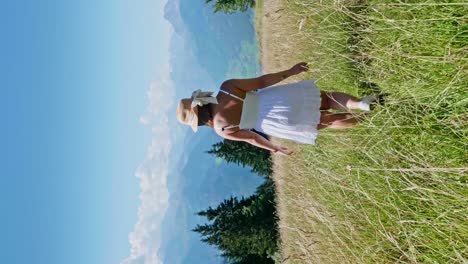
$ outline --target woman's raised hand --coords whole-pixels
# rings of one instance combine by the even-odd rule
[[[289,156],[293,154],[293,151],[292,151],[285,147],[281,146],[277,146],[276,148],[276,152],[273,153],[284,156]]]
[[[306,62],[301,62],[297,64],[290,68],[290,70],[289,70],[292,75],[295,75],[300,73],[305,72],[309,70],[308,65]]]

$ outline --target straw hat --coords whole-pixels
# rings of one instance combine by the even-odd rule
[[[183,124],[191,126],[192,130],[197,133],[198,125],[198,110],[197,106],[202,106],[211,103],[217,104],[218,103],[216,98],[211,96],[213,92],[204,92],[200,90],[195,90],[192,94],[191,98],[187,98],[181,99],[178,105],[176,115],[177,119]]]

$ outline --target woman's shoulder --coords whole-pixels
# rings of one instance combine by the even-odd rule
[[[224,99],[228,102],[233,100],[238,101],[243,101],[246,96],[246,92],[243,91],[231,85],[224,85],[224,82],[220,87],[219,91],[216,97],[217,97],[218,100],[225,101],[222,99]]]
[[[245,97],[246,92],[236,86],[234,80],[225,80],[221,85],[219,89],[221,91],[228,92],[228,93],[243,97]]]

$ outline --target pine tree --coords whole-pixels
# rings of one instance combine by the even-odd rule
[[[213,154],[217,157],[244,167],[248,166],[252,168],[251,171],[259,175],[266,176],[270,176],[272,173],[272,161],[270,152],[252,145],[245,142],[239,141],[233,141],[225,139],[221,142],[217,143],[213,145],[211,150],[208,151],[208,153]]]
[[[215,12],[221,12],[229,14],[231,14],[239,11],[244,12],[250,8],[254,7],[255,5],[255,0],[206,0],[206,3],[216,2],[213,5]]]
[[[276,252],[278,235],[275,214],[274,190],[271,180],[267,179],[257,190],[256,194],[246,199],[244,198],[238,199],[234,197],[225,200],[215,208],[210,207],[205,211],[199,212],[198,215],[207,217],[210,223],[202,225],[198,225],[193,231],[198,232],[202,237],[202,241],[209,244],[217,247],[223,252],[223,256],[233,263],[270,263],[268,256],[272,256]]]
[[[268,255],[259,256],[261,255],[249,255],[239,260],[230,263],[235,264],[275,264],[275,261],[267,256]]]

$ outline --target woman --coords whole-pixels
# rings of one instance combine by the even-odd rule
[[[370,103],[376,100],[374,96],[359,99],[344,93],[319,91],[313,80],[309,80],[283,85],[271,86],[291,76],[307,71],[307,63],[301,62],[287,70],[250,79],[233,79],[225,81],[216,97],[211,96],[212,92],[195,91],[190,98],[182,99],[178,105],[177,117],[180,122],[191,126],[196,133],[198,126],[204,125],[214,129],[221,136],[230,140],[243,141],[278,154],[287,155],[293,154],[288,148],[275,144],[249,129],[253,129],[268,135],[307,144],[314,144],[318,129],[329,128],[348,128],[356,125],[359,121],[357,117],[349,113],[332,113],[325,110],[333,109],[347,111],[356,109],[370,111]]]

